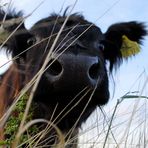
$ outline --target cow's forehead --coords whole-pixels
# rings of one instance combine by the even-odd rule
[[[75,34],[75,35],[79,35],[84,34],[91,37],[92,39],[97,38],[101,38],[102,34],[100,28],[84,19],[84,17],[80,15],[74,14],[68,18],[68,19],[62,32],[64,34],[71,33],[71,32]],[[53,15],[53,16],[48,17],[39,21],[32,27],[31,31],[36,35],[42,38],[42,37],[46,37],[50,35],[48,34],[57,34],[60,30],[67,17],[66,16],[62,17],[57,15]]]

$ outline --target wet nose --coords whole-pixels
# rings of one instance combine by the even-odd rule
[[[49,68],[46,73],[48,80],[57,88],[63,89],[61,88],[66,88],[67,90],[74,87],[79,87],[81,88],[87,86],[94,87],[97,82],[97,81],[99,74],[100,68],[100,64],[97,56],[80,55],[68,54],[62,54]]]

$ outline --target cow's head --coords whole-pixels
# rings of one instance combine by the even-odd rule
[[[50,58],[46,67],[47,69],[43,74],[38,87],[35,93],[34,101],[39,104],[40,116],[48,118],[52,115],[53,110],[57,105],[57,111],[55,111],[56,116],[67,106],[66,112],[72,108],[73,108],[70,113],[68,113],[59,126],[62,128],[68,128],[72,127],[85,107],[85,110],[77,125],[79,125],[87,119],[87,118],[97,105],[99,106],[107,103],[109,98],[108,81],[106,66],[107,60],[110,65],[109,71],[119,66],[123,59],[126,59],[138,52],[141,41],[146,34],[144,23],[134,22],[118,23],[109,27],[106,33],[102,33],[99,27],[89,22],[79,15],[74,14],[69,17],[65,23],[66,16],[53,15],[38,22],[29,30],[25,29],[24,25],[20,25],[18,29],[4,45],[12,55],[12,57],[19,56],[15,61],[21,75],[23,76],[26,83],[39,71],[43,64],[48,53],[52,50]],[[64,22],[65,25],[56,43],[55,40]],[[4,29],[10,33],[14,27],[9,26]],[[54,43],[56,45],[52,48]],[[71,103],[74,98],[75,100]],[[51,64],[51,66],[47,66]]]

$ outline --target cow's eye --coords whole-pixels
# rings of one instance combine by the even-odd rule
[[[104,45],[103,44],[99,44],[98,47],[99,49],[103,51],[104,49]]]
[[[32,37],[33,38],[29,38],[27,41],[27,44],[31,46],[31,45],[35,44],[36,40],[36,38]]]

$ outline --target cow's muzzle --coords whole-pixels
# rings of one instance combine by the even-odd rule
[[[82,89],[87,86],[91,88],[94,88],[98,81],[97,81],[100,76],[102,70],[101,65],[97,56],[79,55],[71,54],[64,53],[66,54],[63,54],[57,59],[53,63],[46,72],[45,74],[48,80],[53,86],[56,91],[63,91],[78,90]]]

